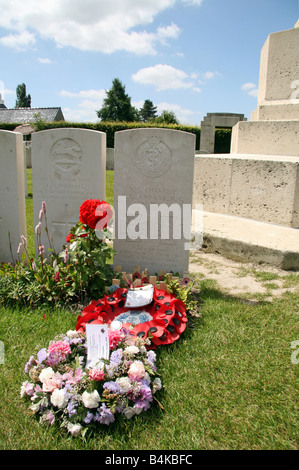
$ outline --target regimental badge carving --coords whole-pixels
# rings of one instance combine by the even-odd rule
[[[60,179],[66,176],[75,176],[79,174],[82,157],[82,150],[79,144],[74,140],[70,138],[62,138],[55,142],[51,148],[50,153],[50,157],[53,163],[54,173],[56,177]]]
[[[171,166],[172,156],[171,152],[169,148],[166,144],[156,137],[152,137],[141,144],[138,148],[136,154],[136,167],[141,171],[143,175],[155,178],[163,175],[169,170]]]

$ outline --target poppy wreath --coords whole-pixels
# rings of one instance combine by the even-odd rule
[[[135,325],[130,323],[124,323],[123,327],[129,329],[131,335],[144,339],[150,339],[149,349],[156,349],[157,346],[170,344],[177,340],[186,328],[187,321],[186,310],[186,306],[181,300],[177,299],[175,295],[154,286],[153,299],[151,303],[143,308],[150,315],[152,319]],[[83,309],[82,314],[77,317],[76,330],[81,333],[85,332],[86,324],[102,324],[106,323],[109,324],[122,314],[129,311],[140,311],[140,308],[134,308],[124,307],[127,293],[127,288],[117,288],[114,292],[106,295],[101,299],[92,301],[88,306]]]

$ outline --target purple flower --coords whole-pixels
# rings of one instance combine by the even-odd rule
[[[54,351],[49,354],[47,359],[46,362],[50,367],[54,367],[58,364],[64,360],[65,356],[59,351]]]
[[[150,407],[150,402],[154,400],[153,399],[151,390],[149,386],[145,384],[144,383],[140,390],[136,393],[134,395],[132,398],[137,408],[141,408],[144,410],[148,410]]]
[[[121,390],[118,384],[112,381],[108,382],[105,382],[103,386],[104,389],[108,389],[112,394],[119,394]]]
[[[105,406],[107,405],[103,404],[102,405],[99,410],[99,413],[96,414],[96,420],[102,424],[108,425],[113,422],[115,421],[114,415],[110,409]]]
[[[25,373],[27,373],[28,374],[30,369],[37,364],[36,360],[35,360],[34,356],[32,356],[28,359],[30,360],[25,364]]]
[[[52,411],[49,411],[49,412],[46,417],[46,420],[48,420],[50,426],[51,425],[53,424],[55,420],[55,416]]]
[[[44,348],[40,350],[37,355],[38,361],[41,365],[47,358],[47,352],[46,348]]]
[[[68,404],[67,407],[67,409],[69,416],[70,417],[77,413],[77,409],[78,403],[74,400],[76,399],[71,399]]]
[[[85,425],[86,424],[90,424],[90,423],[94,418],[94,417],[93,413],[89,412],[88,412],[84,420]]]
[[[111,366],[116,367],[121,364],[123,355],[123,353],[121,349],[116,349],[118,350],[113,351],[110,358],[110,365],[113,365]]]

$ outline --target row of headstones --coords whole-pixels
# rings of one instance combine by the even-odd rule
[[[163,270],[181,273],[188,270],[189,248],[185,227],[180,236],[171,232],[168,238],[162,237],[156,221],[151,220],[151,209],[163,203],[166,207],[161,216],[169,216],[169,206],[181,210],[179,229],[183,227],[183,207],[192,207],[192,200],[195,142],[195,136],[189,133],[167,129],[146,128],[123,131],[115,133],[114,204],[114,247],[117,252],[113,265],[121,265],[125,271],[129,271],[137,264],[153,273]],[[61,251],[71,227],[77,223],[81,204],[87,199],[106,200],[106,133],[84,129],[62,128],[34,133],[32,137],[32,174],[34,226],[38,224],[42,201],[46,201],[48,230],[51,235],[56,253]],[[0,214],[0,262],[12,262],[12,257],[16,252],[22,235],[26,236],[25,192],[23,134],[0,130],[0,193],[1,197]],[[46,251],[49,246],[48,238],[44,237],[42,241]]]

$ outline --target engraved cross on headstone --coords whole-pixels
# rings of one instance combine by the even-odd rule
[[[69,216],[69,212],[68,208],[69,204],[64,204],[64,214],[63,221],[52,221],[54,244],[55,242],[55,233],[59,233],[60,235],[64,237],[64,240],[69,233],[71,228],[79,221],[71,220],[72,216]]]

